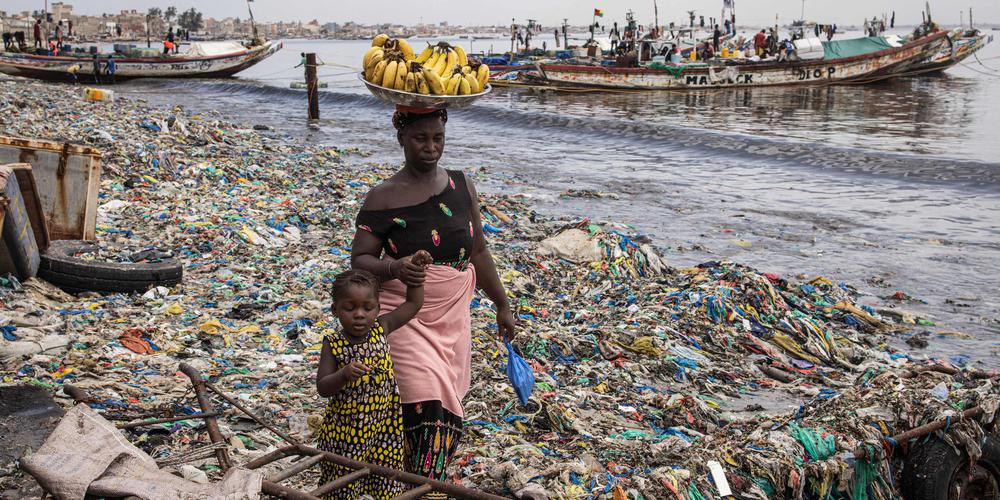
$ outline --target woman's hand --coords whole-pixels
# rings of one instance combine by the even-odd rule
[[[421,265],[418,258],[418,262],[413,262],[413,256],[408,256],[394,261],[390,265],[390,272],[393,278],[398,279],[408,287],[418,287],[423,285],[426,277],[426,267]]]
[[[516,335],[517,322],[515,320],[511,309],[509,305],[506,305],[498,308],[496,318],[498,329],[498,335],[504,340],[509,341],[513,340]]]

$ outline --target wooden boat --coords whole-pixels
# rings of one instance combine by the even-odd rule
[[[979,50],[992,41],[993,37],[985,34],[976,29],[968,30],[959,28],[949,33],[948,38],[949,42],[911,70],[912,73],[927,73],[943,71],[959,63]]]
[[[255,45],[245,45],[235,42],[222,44],[194,43],[187,54],[150,57],[130,57],[126,55],[112,54],[116,65],[115,81],[137,78],[222,78],[229,77],[254,65],[283,48],[283,42],[265,41]],[[72,54],[53,56],[24,53],[2,52],[0,56],[0,72],[12,75],[55,81],[73,81],[72,68],[77,65],[77,78],[84,83],[92,78],[93,54]],[[103,72],[110,54],[100,54],[98,58],[102,67],[101,82],[106,83],[107,78]]]
[[[894,77],[911,69],[947,44],[948,32],[936,32],[905,44],[855,56],[787,62],[743,62],[677,65],[658,68],[647,67],[631,68],[537,63],[542,77],[551,84],[582,88],[595,88],[634,90],[678,90],[735,87],[755,87],[785,85],[819,85],[843,83],[866,83]]]

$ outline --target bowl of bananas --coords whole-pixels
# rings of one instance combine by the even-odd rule
[[[462,47],[442,42],[435,45],[430,44],[419,54],[415,54],[409,43],[403,39],[393,39],[381,33],[373,39],[371,47],[365,52],[362,66],[364,70],[358,75],[372,94],[381,100],[400,105],[425,108],[459,108],[469,106],[477,99],[489,93],[492,89],[488,82],[490,73],[487,65],[469,58]]]

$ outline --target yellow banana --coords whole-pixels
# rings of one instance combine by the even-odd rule
[[[471,67],[466,65],[461,68],[462,73],[467,75],[471,73],[472,71]]]
[[[477,78],[480,84],[481,88],[485,90],[487,82],[488,82],[490,75],[489,67],[485,64],[481,64],[477,69]]]
[[[370,47],[365,53],[363,59],[363,63],[362,68],[368,68],[373,57],[377,53],[384,52],[382,48],[378,47]]]
[[[392,87],[398,90],[404,90],[405,86],[406,78],[408,74],[407,65],[405,61],[398,63],[394,86]]]
[[[470,74],[466,74],[462,77],[468,82],[470,89],[470,94],[479,94],[483,89],[479,86],[478,79],[474,76]]]
[[[403,55],[405,60],[409,61],[414,59],[414,52],[412,47],[409,42],[403,39],[396,39],[396,49],[400,51]]]
[[[434,71],[437,75],[442,76],[448,66],[448,57],[446,53],[442,53],[436,62],[434,66]]]
[[[388,88],[394,88],[395,81],[398,64],[398,61],[390,61],[386,67],[384,72],[382,81],[381,86]]]
[[[426,62],[434,55],[433,46],[429,45],[421,52],[421,54],[415,58],[415,61],[422,64]]]
[[[457,73],[455,70],[458,66],[452,65],[447,67],[441,75],[442,79],[447,80]],[[462,74],[459,70],[457,74]]]
[[[448,82],[447,86],[445,87],[445,91],[447,95],[457,95],[460,80],[462,79],[461,75],[453,75]]]
[[[384,60],[378,62],[372,71],[372,76],[369,81],[377,85],[381,85],[381,84],[388,62]]]
[[[455,45],[453,48],[457,56],[457,63],[462,66],[468,65],[468,60],[467,55],[463,47],[459,45]]]
[[[455,50],[450,50],[447,55],[447,67],[453,67],[459,63],[459,56]]]
[[[445,91],[443,83],[433,69],[426,66],[422,68],[421,73],[431,94],[436,95],[445,95]]]
[[[372,43],[372,47],[382,47],[389,40],[389,36],[386,34],[378,34],[373,38]]]
[[[471,87],[469,81],[464,75],[458,74],[459,79],[458,86],[458,95],[468,95],[472,93]]]
[[[431,94],[431,90],[425,78],[423,73],[417,73],[417,92],[422,94],[429,95]]]
[[[428,47],[432,49],[432,53],[430,57],[426,61],[421,63],[424,67],[434,68],[438,60],[441,56],[441,53],[434,47]]]
[[[375,53],[371,58],[365,68],[365,76],[366,80],[373,81],[372,78],[374,73],[374,69],[377,65],[377,64],[383,60],[383,53]]]
[[[404,84],[403,89],[404,91],[412,93],[416,91],[416,79],[414,73],[407,73]]]

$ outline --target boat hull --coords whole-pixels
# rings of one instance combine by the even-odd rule
[[[116,69],[115,80],[119,81],[140,78],[227,78],[252,66],[283,48],[282,42],[268,42],[243,51],[215,56],[193,57],[139,58],[115,57]],[[70,68],[76,64],[81,67],[77,74],[77,79],[82,82],[93,81],[92,62],[91,57],[55,56],[43,56],[19,53],[0,53],[0,72],[12,75],[54,81],[74,81]],[[99,75],[101,82],[105,83],[108,78],[103,72]],[[106,56],[100,56],[102,71],[106,62]]]
[[[902,46],[862,55],[831,60],[813,60],[779,63],[764,63],[718,66],[707,65],[683,66],[667,69],[641,68],[628,68],[539,64],[539,70],[546,81],[562,86],[633,90],[680,90],[712,88],[778,86],[785,85],[823,85],[843,83],[867,83],[889,78],[908,71],[947,43],[947,33],[939,32]]]

